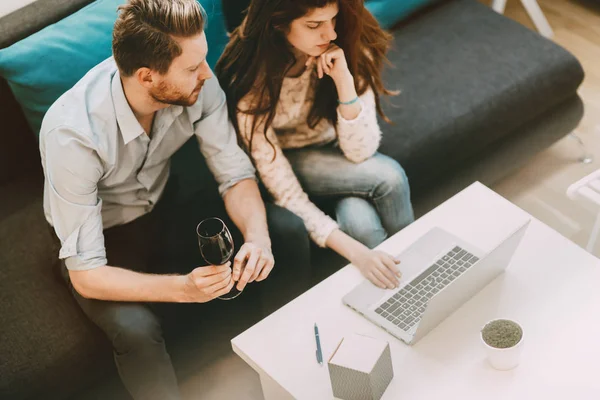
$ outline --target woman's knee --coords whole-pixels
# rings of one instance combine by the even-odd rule
[[[410,188],[407,176],[404,170],[400,164],[390,157],[379,154],[376,157],[376,165],[373,166],[376,176],[376,186],[373,194],[375,198],[381,197],[393,192],[400,193],[405,197],[410,198]]]
[[[373,205],[369,201],[362,198],[354,197],[346,197],[338,202],[336,209],[336,218],[341,230],[371,249],[382,243],[387,237],[387,233],[383,227],[379,216]]]

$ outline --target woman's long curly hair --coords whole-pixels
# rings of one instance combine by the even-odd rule
[[[369,87],[374,91],[377,110],[384,120],[389,122],[381,107],[380,94],[395,94],[385,89],[381,75],[383,64],[387,62],[386,53],[390,46],[392,36],[381,28],[376,20],[364,6],[364,0],[253,0],[241,25],[232,32],[230,40],[216,66],[216,74],[227,97],[229,116],[239,136],[240,132],[236,113],[241,111],[255,116],[249,140],[251,144],[258,123],[264,123],[264,135],[274,119],[284,77],[297,60],[285,36],[293,20],[304,16],[314,9],[337,3],[339,8],[335,28],[338,38],[334,41],[344,52],[350,73],[354,76],[357,93],[361,96]],[[313,103],[307,122],[312,129],[325,117],[335,126],[337,122],[337,91],[333,80],[324,78],[318,82]],[[238,104],[252,90],[254,99],[250,109],[239,110]]]

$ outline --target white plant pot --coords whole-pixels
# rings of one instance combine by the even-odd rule
[[[522,331],[522,336],[519,342],[515,346],[508,348],[496,348],[489,345],[483,340],[483,334],[480,332],[480,337],[487,354],[487,359],[492,367],[498,370],[509,370],[515,368],[519,364],[523,346],[525,333],[521,325],[511,319],[511,321],[519,325]],[[492,320],[483,326],[487,326],[487,325],[496,320]]]

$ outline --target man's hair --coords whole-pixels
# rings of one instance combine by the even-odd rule
[[[146,67],[161,74],[166,74],[174,58],[180,55],[182,50],[173,37],[189,37],[197,35],[203,31],[206,18],[206,13],[197,0],[130,0],[125,4],[118,7],[119,14],[113,29],[113,36],[112,47],[114,58],[121,74],[125,76],[132,76],[138,68]]]

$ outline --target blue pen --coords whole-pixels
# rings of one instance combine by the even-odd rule
[[[316,350],[316,356],[317,360],[320,365],[323,365],[323,359],[321,346],[320,341],[319,333],[317,324],[315,323],[314,327],[314,331],[315,335],[317,349]]]

